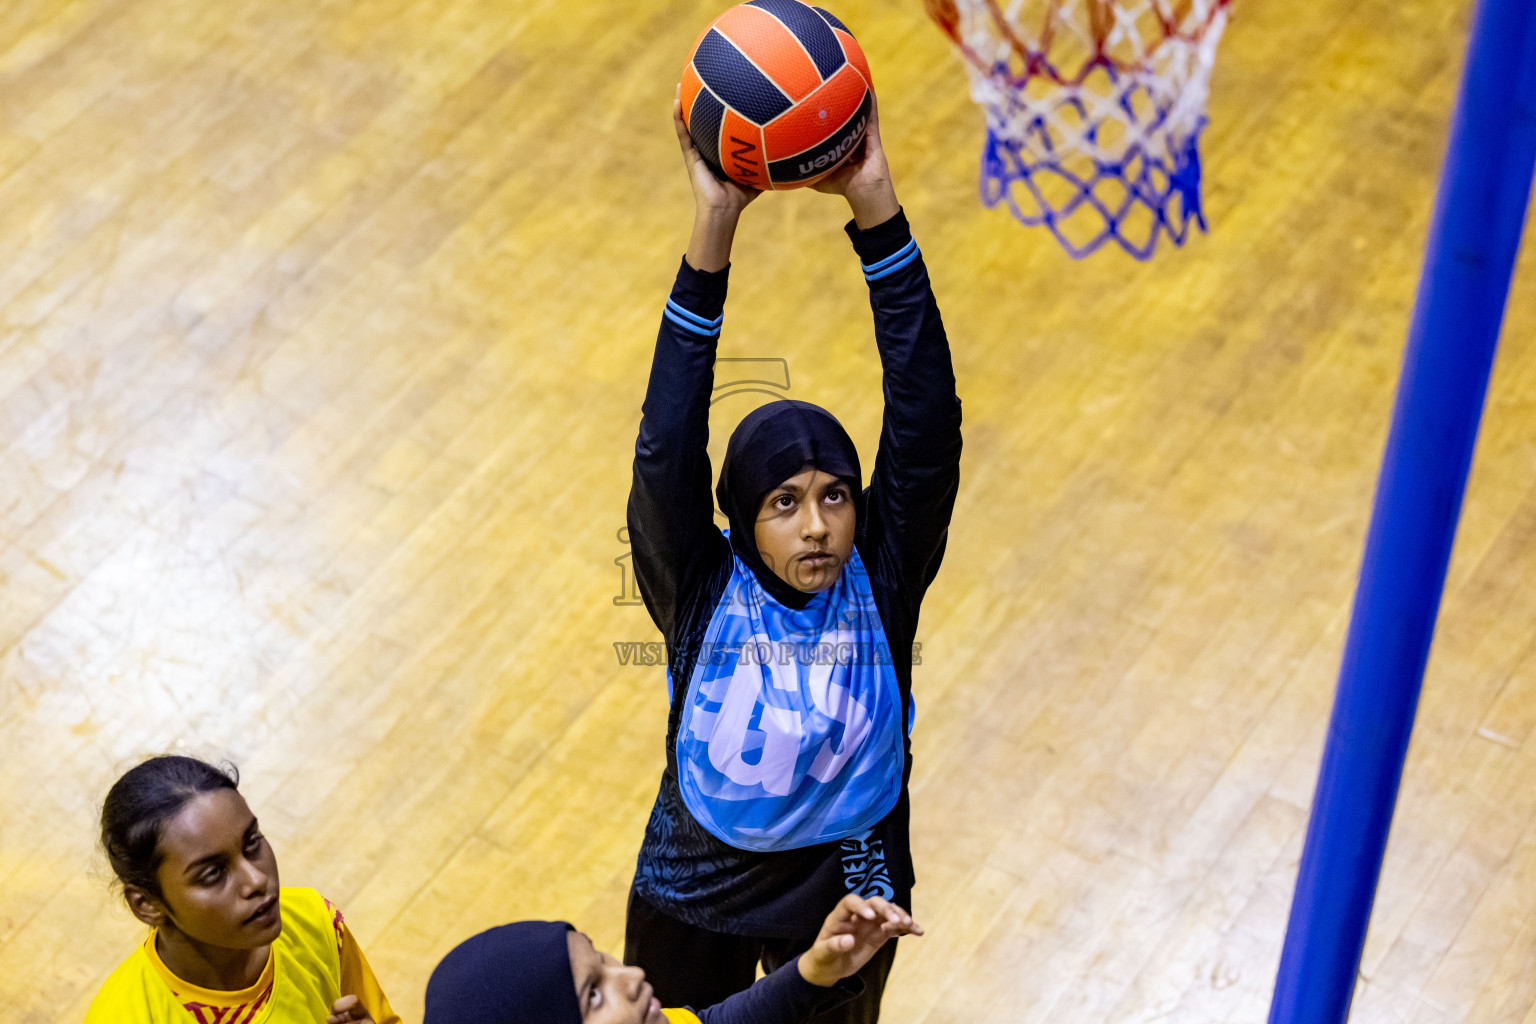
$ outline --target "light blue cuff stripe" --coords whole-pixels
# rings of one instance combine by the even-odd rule
[[[669,297],[665,305],[675,313],[700,326],[717,330],[723,322],[723,314],[713,320],[706,319],[686,309]]]
[[[875,272],[865,272],[867,282],[873,282],[903,269],[912,263],[921,255],[914,242],[910,252],[898,262]]]
[[[908,255],[916,246],[915,238],[910,240],[896,252],[887,257],[868,265],[861,264],[861,268],[867,275],[878,271]]]
[[[684,329],[701,336],[708,337],[717,337],[721,330],[718,326],[711,328],[702,327],[697,324],[678,315],[669,307],[663,309],[664,317]]]

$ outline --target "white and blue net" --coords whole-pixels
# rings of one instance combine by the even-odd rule
[[[1183,245],[1192,223],[1204,230],[1199,150],[1209,78],[1230,0],[927,0],[930,13],[967,58],[973,96],[986,112],[987,136],[982,157],[980,191],[986,206],[1005,205],[1022,224],[1047,227],[1073,256],[1084,257],[1111,241],[1136,258],[1149,258],[1161,237]]]

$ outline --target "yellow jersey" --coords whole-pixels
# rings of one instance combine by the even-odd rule
[[[91,1004],[85,1024],[323,1024],[337,998],[355,994],[376,1024],[400,1024],[339,911],[312,888],[282,887],[279,897],[283,924],[280,936],[273,942],[260,978],[252,987],[234,992],[202,989],[177,977],[163,964],[156,950],[156,932],[152,930],[140,946],[112,972]]]

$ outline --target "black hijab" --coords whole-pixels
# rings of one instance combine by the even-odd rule
[[[759,407],[741,421],[730,436],[716,491],[718,502],[729,521],[731,546],[774,599],[789,607],[800,609],[813,598],[784,581],[763,561],[755,542],[755,522],[763,498],[786,480],[810,466],[846,481],[852,489],[857,524],[865,520],[859,456],[851,438],[833,415],[817,405],[797,400],[778,400]]]
[[[581,1024],[582,1016],[578,1003],[566,936],[571,927],[566,922],[522,921],[486,930],[462,942],[445,956],[432,973],[426,986],[424,1024]]]

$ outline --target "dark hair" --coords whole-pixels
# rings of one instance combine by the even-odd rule
[[[238,788],[238,770],[231,764],[213,765],[189,756],[167,755],[150,758],[125,773],[112,786],[104,801],[101,814],[101,842],[115,876],[123,886],[134,886],[159,899],[164,899],[156,874],[163,858],[157,847],[164,826],[192,798],[202,793]]]

